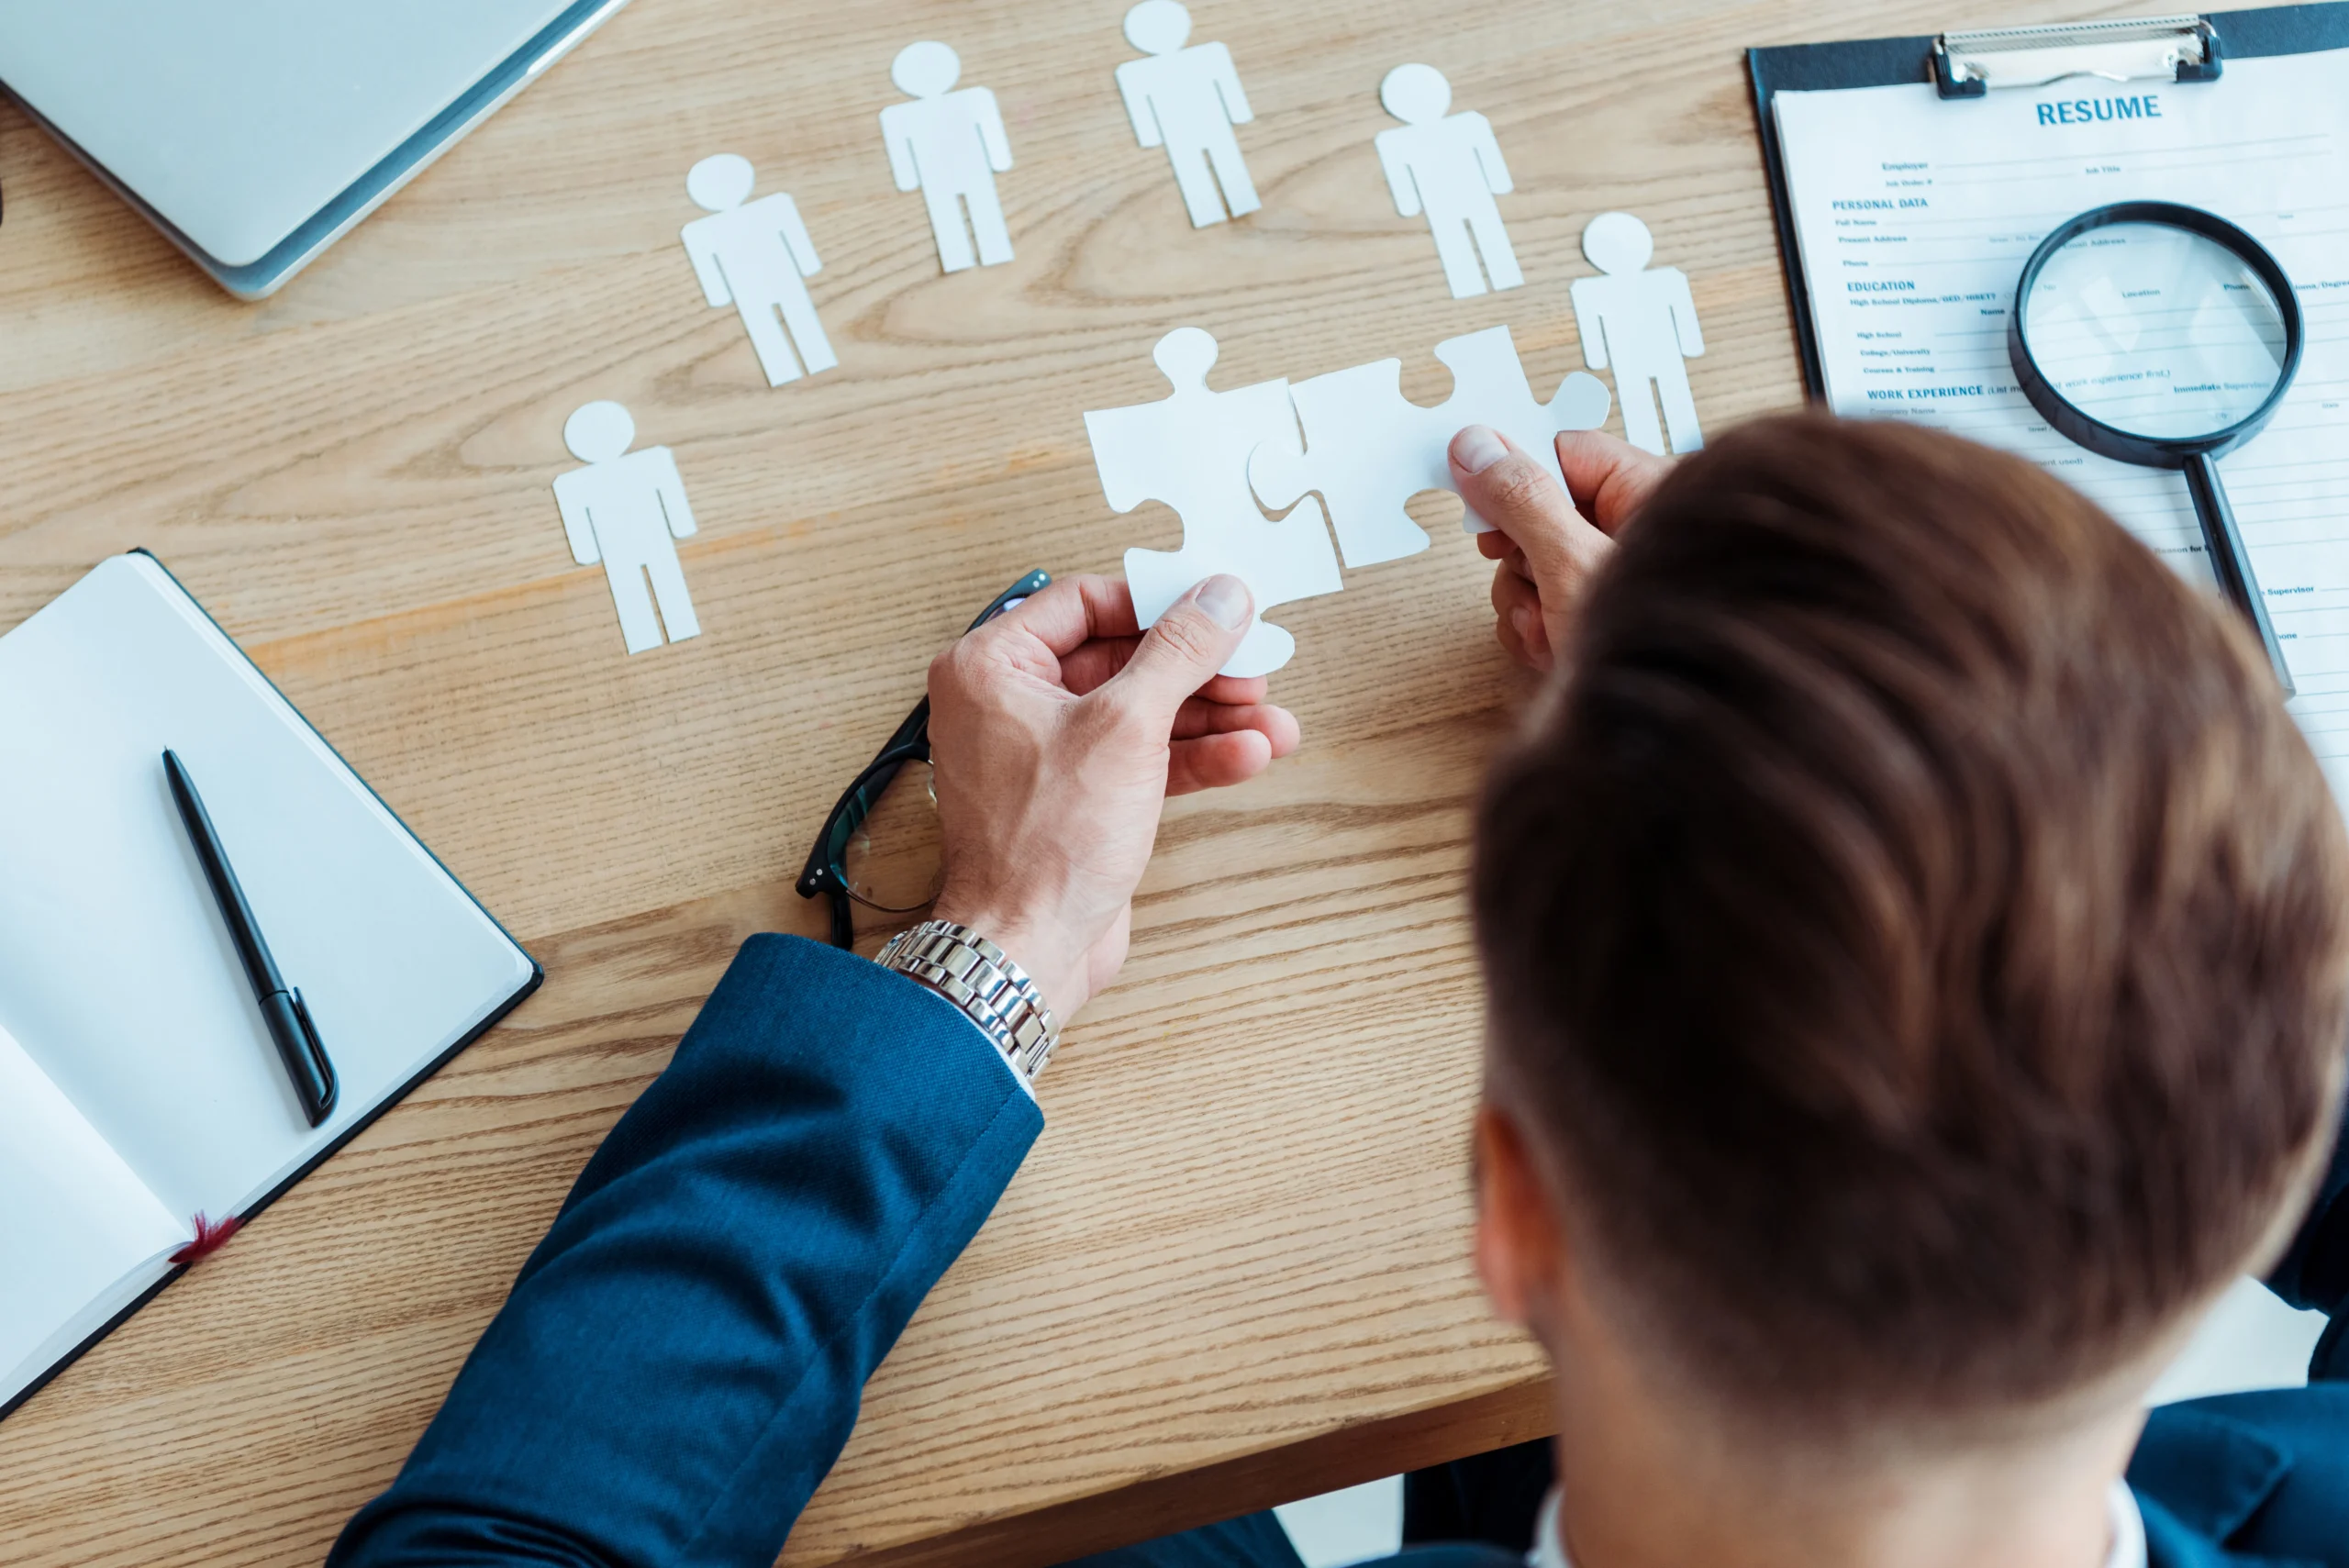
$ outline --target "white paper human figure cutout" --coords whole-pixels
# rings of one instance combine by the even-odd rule
[[[1701,448],[1702,438],[1684,360],[1705,352],[1688,280],[1676,267],[1644,270],[1653,251],[1653,236],[1643,222],[1629,213],[1609,212],[1595,217],[1585,228],[1581,246],[1586,258],[1603,275],[1574,281],[1570,292],[1587,364],[1594,369],[1612,369],[1628,441],[1660,456],[1666,451],[1665,430],[1669,431],[1671,451],[1684,453]],[[1664,428],[1659,428],[1656,405],[1661,404]]]
[[[1514,187],[1488,119],[1475,112],[1447,116],[1453,95],[1449,83],[1434,67],[1415,63],[1396,67],[1383,81],[1379,96],[1388,113],[1406,124],[1379,133],[1375,143],[1397,210],[1403,217],[1427,215],[1453,298],[1486,294],[1487,273],[1494,291],[1518,287],[1524,282],[1494,198]]]
[[[689,172],[687,186],[690,198],[713,216],[685,224],[681,235],[710,306],[736,306],[771,385],[779,386],[803,375],[829,370],[838,364],[803,279],[820,271],[820,261],[795,204],[787,194],[775,193],[744,205],[756,181],[752,165],[737,154],[719,154],[699,161]]]
[[[563,430],[566,446],[587,465],[558,476],[552,484],[574,558],[582,565],[604,564],[629,654],[659,646],[664,639],[678,641],[697,636],[700,629],[673,540],[693,535],[696,528],[673,454],[665,446],[629,452],[636,428],[627,409],[614,401],[585,404],[571,416]]]
[[[1148,57],[1121,64],[1115,73],[1136,135],[1142,148],[1165,146],[1191,222],[1199,228],[1225,221],[1227,202],[1232,217],[1258,211],[1260,205],[1232,128],[1253,118],[1228,49],[1219,41],[1185,48],[1192,25],[1188,11],[1176,0],[1142,0],[1129,11],[1123,23],[1126,39]]]
[[[1296,436],[1286,381],[1274,381],[1223,393],[1208,388],[1205,378],[1218,357],[1217,340],[1203,329],[1183,327],[1161,339],[1152,360],[1174,390],[1158,402],[1085,414],[1085,421],[1108,502],[1122,513],[1153,499],[1174,508],[1183,522],[1184,541],[1179,551],[1128,550],[1123,562],[1141,625],[1151,626],[1188,589],[1212,573],[1230,573],[1248,584],[1260,617],[1283,603],[1341,590],[1342,581],[1320,507],[1309,500],[1279,520],[1264,516],[1249,488],[1248,456],[1261,442]],[[1264,674],[1288,662],[1296,647],[1289,631],[1258,618],[1220,673],[1241,677]]]
[[[977,265],[1008,263],[1014,257],[994,177],[1014,165],[997,101],[989,90],[980,86],[952,92],[962,70],[958,55],[943,42],[921,41],[905,48],[891,67],[892,82],[913,101],[889,106],[880,117],[892,169],[898,190],[923,193],[945,272],[965,270],[974,264],[972,239],[975,233]]]

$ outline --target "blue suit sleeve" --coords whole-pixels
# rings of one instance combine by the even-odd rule
[[[850,954],[793,938],[764,936],[747,942],[679,1047],[672,1064],[625,1115],[586,1168],[397,1479],[347,1526],[329,1568],[484,1568],[548,1563],[569,1568],[766,1568],[852,1429],[863,1386],[932,1284],[975,1234],[1042,1127],[1041,1112],[984,1036],[939,996]]]
[[[2349,1379],[2349,1125],[2340,1130],[2328,1171],[2319,1185],[2308,1213],[2289,1249],[2266,1283],[2293,1307],[2325,1312],[2332,1324],[2320,1340],[2310,1362],[2310,1376],[2316,1381]]]

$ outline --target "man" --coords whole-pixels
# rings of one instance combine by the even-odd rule
[[[1011,170],[1013,160],[999,106],[991,90],[980,86],[952,92],[962,72],[958,55],[946,44],[928,39],[907,46],[893,61],[891,80],[911,101],[885,107],[880,117],[896,188],[923,193],[945,272],[1009,262],[1014,256],[994,175]]]
[[[1675,471],[1601,436],[1560,439],[1575,501],[1488,429],[1464,430],[1452,450],[1463,495],[1488,520],[1501,641],[1561,678],[1483,802],[1472,891],[1492,1003],[1486,1100],[1477,1118],[1478,1262],[1497,1308],[1540,1338],[1557,1370],[1556,1492],[1534,1542],[1542,1563],[2054,1568],[2349,1561],[2349,1351],[2328,1334],[2310,1387],[2143,1412],[2143,1395],[2209,1301],[2243,1267],[2269,1265],[2287,1296],[2332,1310],[2349,1296],[2349,1173],[2332,1151],[2349,1010],[2349,844],[2321,776],[2244,634],[2076,494],[2022,462],[1925,431],[1798,417],[1748,426]],[[993,1203],[1041,1123],[1025,1082],[945,992],[815,944],[768,936],[749,943],[675,1056],[598,1152],[400,1477],[345,1532],[335,1564],[765,1564],[847,1435],[863,1380]],[[930,676],[946,877],[937,916],[981,934],[1063,1017],[1115,975],[1163,794],[1247,779],[1297,740],[1258,683],[1211,679],[1250,619],[1245,593],[1210,579],[1142,638],[1114,584],[1063,584],[941,655]],[[1166,1567],[1295,1562],[1259,1515],[1109,1555]],[[1510,1553],[1458,1545],[1414,1560],[1497,1568]]]
[[[637,429],[628,409],[614,401],[597,400],[576,408],[563,428],[566,445],[585,465],[556,476],[553,488],[569,542],[580,565],[604,564],[629,655],[699,635],[698,623],[674,541],[696,534],[697,527],[672,450],[664,446],[630,452]]]
[[[1569,290],[1588,369],[1612,369],[1628,441],[1658,456],[1669,450],[1682,455],[1701,448],[1703,439],[1685,361],[1706,351],[1687,274],[1675,267],[1650,268],[1654,239],[1645,224],[1633,215],[1619,211],[1600,214],[1584,228],[1582,250],[1599,273],[1575,279]]]
[[[838,366],[805,280],[821,272],[821,261],[795,202],[787,193],[776,192],[750,203],[756,178],[754,167],[739,154],[720,153],[698,161],[687,173],[690,198],[711,216],[685,224],[680,235],[711,308],[734,305],[772,387]]]
[[[1262,206],[1248,173],[1233,127],[1254,119],[1228,48],[1219,41],[1186,48],[1193,22],[1179,0],[1141,0],[1127,13],[1123,26],[1126,39],[1145,56],[1119,65],[1115,75],[1133,128],[1142,148],[1165,146],[1193,227],[1210,227],[1230,217],[1244,217]]]
[[[1397,213],[1404,217],[1427,215],[1450,289],[1456,299],[1486,294],[1487,274],[1495,292],[1520,287],[1524,282],[1495,197],[1514,192],[1513,183],[1488,118],[1474,110],[1451,116],[1452,87],[1442,72],[1425,63],[1408,63],[1390,70],[1381,85],[1381,105],[1403,125],[1380,131],[1374,143]]]

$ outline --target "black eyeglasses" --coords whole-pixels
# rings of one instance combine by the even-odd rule
[[[936,897],[938,868],[932,842],[935,832],[935,797],[930,777],[929,700],[925,695],[841,796],[828,817],[796,885],[801,897],[830,896],[830,941],[843,949],[853,946],[853,906],[860,903],[880,914],[907,914],[924,907]],[[1005,614],[1051,584],[1050,573],[1041,570],[1029,573],[994,599],[966,628],[966,634]],[[914,881],[914,865],[927,868],[928,882]],[[898,780],[910,764],[923,776]]]

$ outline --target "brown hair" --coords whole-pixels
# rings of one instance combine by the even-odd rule
[[[1799,416],[1753,423],[1681,464],[1654,495],[1592,591],[1550,706],[1490,782],[1478,823],[1473,898],[1493,1006],[1492,1095],[1532,1132],[1618,1291],[1630,1293],[1681,1364],[1724,1392],[1777,1409],[1961,1415],[2021,1407],[2117,1371],[2245,1262],[2297,1190],[2329,1115],[2349,1010],[2349,846],[2325,783],[2248,636],[2087,499],[2023,461],[1918,428]]]

